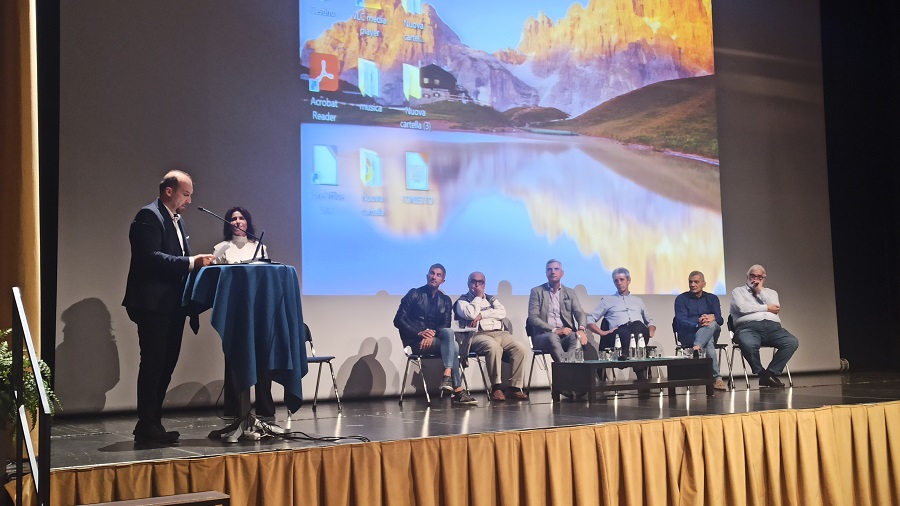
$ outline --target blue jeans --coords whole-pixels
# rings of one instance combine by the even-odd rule
[[[752,373],[757,374],[764,369],[761,363],[759,352],[761,346],[774,347],[776,351],[771,362],[766,369],[774,375],[778,375],[782,373],[787,363],[799,346],[798,339],[781,326],[779,322],[768,320],[741,323],[737,329],[734,340],[740,346],[742,354],[750,366]]]
[[[713,377],[719,378],[720,374],[717,351],[715,347],[718,338],[720,334],[721,328],[714,320],[710,325],[698,328],[693,338],[679,334],[679,336],[682,347],[688,349],[698,345],[712,361]]]
[[[440,348],[440,355],[445,369],[450,368],[453,388],[460,387],[462,383],[461,379],[459,355],[459,346],[455,338],[454,332],[449,328],[442,328],[437,331],[434,342],[431,347],[426,350],[422,350],[419,346],[420,342],[413,347],[413,353],[425,355],[437,355],[437,349]]]

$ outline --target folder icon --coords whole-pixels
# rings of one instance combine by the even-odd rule
[[[371,187],[382,186],[381,167],[380,158],[376,152],[368,149],[360,149],[360,178],[364,186]]]
[[[324,145],[314,145],[313,150],[313,166],[312,183],[319,185],[337,185],[337,151],[336,146]]]
[[[409,190],[428,190],[428,175],[427,154],[415,152],[406,152],[406,188]]]
[[[380,96],[379,81],[379,71],[375,62],[361,58],[358,58],[358,84],[360,91],[363,96],[376,97]]]
[[[412,65],[410,65],[403,63],[403,87],[406,100],[409,101],[410,97],[417,98],[422,98],[422,93],[419,68]]]

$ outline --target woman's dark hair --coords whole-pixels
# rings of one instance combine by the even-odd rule
[[[246,229],[249,235],[247,236],[255,234],[251,215],[245,208],[236,206],[229,209],[224,215],[225,218],[229,223],[223,223],[223,236],[226,241],[233,239],[233,227],[230,223],[234,212],[240,212],[247,222]]]

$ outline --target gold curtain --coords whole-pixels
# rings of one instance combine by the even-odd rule
[[[600,505],[877,505],[900,503],[900,402],[671,419],[347,445],[55,471],[51,477],[53,505],[82,504],[211,490],[230,493],[233,505],[283,505],[306,504],[341,505],[468,505]],[[26,478],[25,491],[31,488],[30,478]],[[29,491],[26,504],[34,503]],[[6,487],[14,493],[14,482]]]
[[[0,212],[7,231],[4,236],[8,238],[0,243],[0,328],[11,327],[12,287],[21,286],[32,336],[39,351],[40,341],[40,274],[38,188],[38,164],[35,17],[34,0],[2,0],[0,4],[0,73],[0,155]]]

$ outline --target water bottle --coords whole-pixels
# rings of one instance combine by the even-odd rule
[[[646,347],[644,338],[641,332],[638,335],[638,358],[642,359],[646,358]]]
[[[580,341],[580,338],[576,338],[575,348],[574,353],[574,362],[579,363],[585,362],[584,361],[583,347]]]
[[[620,338],[618,334],[615,335],[614,352],[614,358],[617,359],[621,356],[621,349],[622,347]]]
[[[635,335],[631,333],[630,337],[629,348],[629,357],[635,357],[636,351],[636,344]]]

